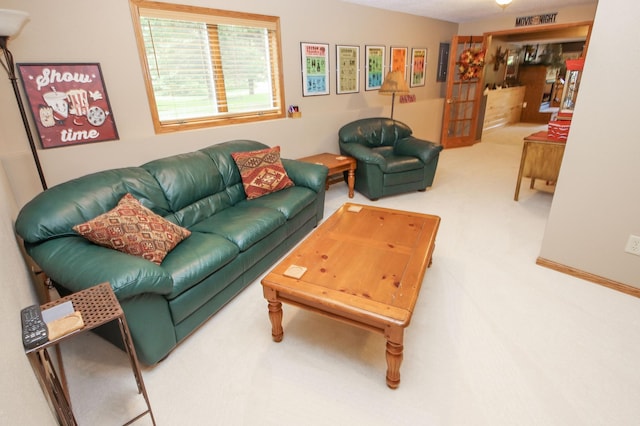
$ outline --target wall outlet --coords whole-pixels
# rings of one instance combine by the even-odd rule
[[[632,235],[630,235],[626,245],[625,248],[625,252],[633,254],[640,256],[640,236]]]

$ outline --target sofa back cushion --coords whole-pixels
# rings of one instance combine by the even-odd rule
[[[57,185],[39,194],[22,208],[16,220],[15,227],[17,233],[28,243],[35,243],[62,236],[78,235],[72,228],[76,225],[87,221],[113,208],[125,194],[130,193],[146,207],[163,217],[172,213],[158,182],[144,169],[135,167],[103,171],[91,174]]]
[[[379,117],[377,118],[369,118],[357,120],[347,124],[339,130],[339,139],[341,143],[356,143],[364,145],[368,147],[385,146],[393,146],[397,140],[405,138],[412,134],[411,129],[404,123],[386,118]]]
[[[234,205],[239,202],[245,200],[246,196],[240,172],[231,154],[238,152],[244,152],[260,150],[269,148],[270,147],[260,142],[249,140],[233,140],[199,150],[209,156],[213,161],[221,175],[225,184],[227,194]]]
[[[229,207],[245,199],[242,183],[238,169],[230,154],[234,152],[267,148],[266,145],[253,141],[243,141],[239,140],[213,145],[198,151],[177,155],[152,161],[141,166],[155,178],[164,192],[165,196],[177,223],[188,228]]]
[[[176,219],[177,223],[184,227],[189,227],[202,220],[232,205],[231,201],[225,191],[224,181],[216,166],[210,157],[201,152],[197,151],[172,156],[152,161],[141,166],[155,178],[162,189],[168,204]]]

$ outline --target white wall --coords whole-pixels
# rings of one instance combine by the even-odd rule
[[[635,70],[640,69],[637,41],[637,18],[640,14],[640,3],[634,0],[607,0],[599,3],[571,129],[550,215],[545,233],[540,256],[546,259],[635,287],[640,288],[640,257],[623,252],[629,234],[640,235],[640,140],[638,136],[636,99],[640,99],[640,86],[635,83]]]
[[[302,110],[303,119],[288,119],[161,135],[154,135],[132,24],[128,1],[104,2],[73,0],[33,0],[26,3],[21,0],[5,0],[3,7],[27,10],[32,18],[18,37],[10,41],[9,46],[18,62],[100,62],[120,138],[116,141],[40,150],[40,156],[49,186],[93,171],[129,165],[138,165],[151,159],[188,151],[232,139],[242,138],[259,140],[270,145],[281,145],[286,158],[337,150],[337,132],[340,126],[356,118],[381,115],[389,117],[391,99],[374,91],[364,91],[364,72],[361,72],[361,89],[359,94],[335,95],[335,44],[361,45],[361,64],[364,60],[364,44],[379,44],[387,46],[428,47],[427,85],[411,91],[417,96],[418,103],[396,105],[395,118],[410,125],[417,136],[439,141],[443,102],[440,96],[442,83],[435,83],[438,43],[450,40],[457,30],[456,24],[348,4],[333,0],[316,3],[310,2],[239,0],[232,3],[222,0],[176,0],[180,3],[280,16],[281,22],[286,104],[298,104]],[[20,158],[27,167],[7,171],[21,176],[10,176],[10,181],[22,186],[16,191],[19,205],[33,196],[33,189],[24,187],[27,177],[33,175],[27,144],[9,84],[0,84],[0,125],[3,129],[0,157]],[[302,97],[300,46],[301,41],[329,43],[331,51],[331,96]]]
[[[23,261],[13,234],[13,218],[16,212],[16,206],[4,171],[0,164],[0,237],[0,325],[0,341],[2,345],[0,356],[1,383],[0,388],[0,425],[30,424],[47,425],[55,422],[23,349],[21,335],[20,309],[34,303],[36,297],[29,280],[29,274]]]

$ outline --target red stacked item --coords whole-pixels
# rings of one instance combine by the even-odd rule
[[[550,121],[548,124],[548,138],[553,140],[566,141],[569,133],[571,122],[570,120],[558,120],[556,121]]]

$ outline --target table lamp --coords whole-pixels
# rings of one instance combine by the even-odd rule
[[[386,95],[391,95],[392,97],[391,119],[393,120],[395,97],[396,93],[403,94],[409,93],[409,88],[405,80],[402,72],[398,71],[392,71],[387,74],[383,83],[379,90],[379,94]]]

